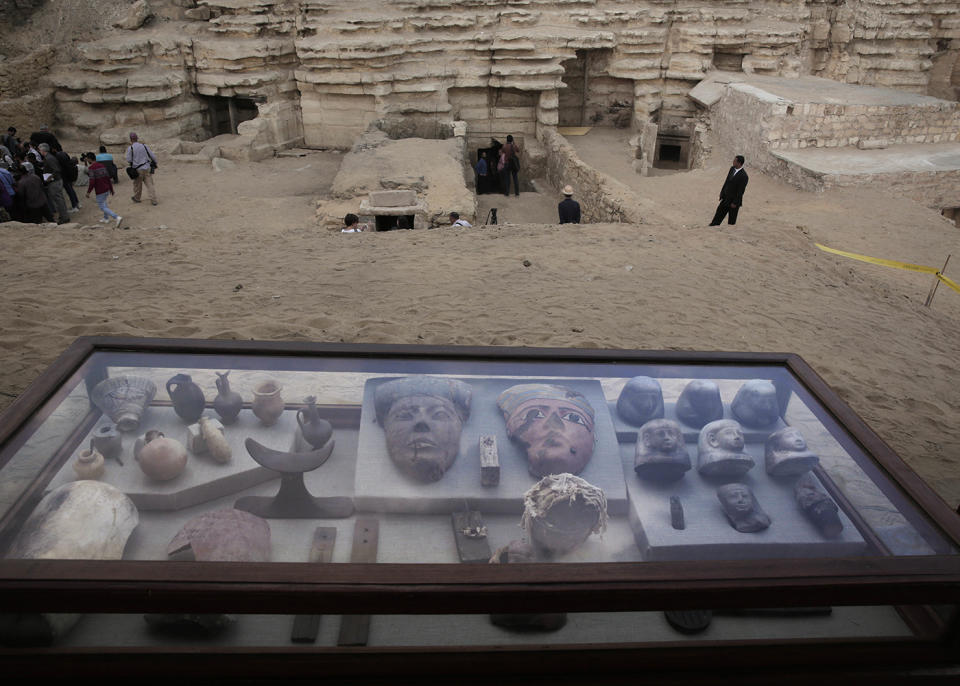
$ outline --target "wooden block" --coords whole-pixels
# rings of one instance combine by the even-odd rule
[[[471,510],[464,512],[454,512],[451,516],[458,554],[462,563],[488,563],[492,555],[486,529],[480,512]]]
[[[377,556],[379,525],[378,520],[371,518],[357,518],[355,525],[351,553],[351,563],[375,563]],[[338,645],[343,646],[364,646],[368,643],[370,620],[370,615],[342,615]]]
[[[479,438],[479,451],[481,470],[481,482],[482,486],[498,486],[500,479],[500,469],[498,453],[495,435],[481,434]]]
[[[314,532],[308,561],[315,563],[329,563],[332,559],[337,531],[336,527],[318,527]],[[297,643],[314,643],[317,638],[321,619],[321,615],[295,615],[291,635],[291,641]]]

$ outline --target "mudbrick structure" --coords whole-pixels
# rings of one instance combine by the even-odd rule
[[[960,4],[955,0],[646,0],[139,0],[117,26],[130,30],[78,46],[79,59],[52,67],[48,81],[54,89],[58,131],[67,136],[120,145],[132,127],[155,139],[201,141],[225,132],[240,136],[219,150],[224,157],[258,159],[295,146],[348,149],[372,123],[393,138],[447,138],[455,121],[466,122],[465,150],[474,151],[511,132],[541,165],[536,171],[551,178],[549,152],[563,146],[555,138],[557,126],[616,126],[633,130],[638,172],[655,164],[685,168],[696,156],[699,133],[711,123],[707,111],[687,94],[700,82],[716,72],[786,78],[817,76],[848,84],[886,87],[944,99],[943,120],[956,131],[956,102],[960,89]],[[624,212],[587,198],[595,219],[625,219]],[[805,147],[828,147],[835,136],[796,132]],[[840,133],[844,143],[875,138],[898,142],[893,135]],[[729,111],[737,110],[736,97],[749,97],[727,83]],[[853,108],[838,113],[855,124],[867,114]]]

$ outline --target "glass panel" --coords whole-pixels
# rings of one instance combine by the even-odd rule
[[[894,608],[879,606],[792,609],[663,612],[563,613],[544,615],[375,615],[367,618],[334,615],[294,617],[287,615],[92,614],[66,617],[60,615],[35,618],[35,626],[58,632],[57,646],[63,648],[125,648],[148,647],[206,649],[229,646],[294,648],[344,646],[397,647],[544,646],[747,640],[913,638],[909,621]],[[34,636],[40,645],[50,642],[39,632]]]
[[[626,362],[423,358],[416,357],[95,353],[27,427],[0,452],[0,532],[9,557],[359,562],[615,562],[954,554],[957,550],[862,450],[837,421],[785,368],[776,365],[644,364]]]

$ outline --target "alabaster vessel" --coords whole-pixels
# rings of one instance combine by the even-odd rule
[[[228,425],[234,423],[237,419],[243,405],[243,400],[239,393],[232,391],[228,379],[229,371],[222,373],[216,372],[217,375],[216,386],[218,390],[218,394],[213,402],[213,407],[221,419],[223,423]]]
[[[134,450],[134,456],[143,472],[149,477],[158,481],[166,481],[175,478],[181,474],[185,468],[187,460],[187,450],[179,441],[165,437],[163,432],[152,430],[147,432],[144,438],[137,440]]]
[[[722,419],[724,412],[719,387],[713,380],[696,379],[689,382],[680,394],[675,407],[675,412],[678,419],[689,426],[700,428],[710,422]]]
[[[378,386],[374,394],[374,401],[377,420],[384,430],[388,455],[401,472],[417,481],[431,483],[440,480],[459,455],[462,427],[470,416],[472,388],[460,380],[427,376],[411,376],[392,380]]]
[[[753,458],[743,452],[745,442],[743,432],[738,422],[731,420],[718,420],[708,424],[701,429],[698,441],[698,472],[702,475],[710,477],[738,477],[749,471],[755,464]]]
[[[253,391],[254,397],[251,409],[265,426],[271,426],[277,421],[284,411],[284,401],[281,395],[282,385],[274,380],[267,380],[258,385]]]
[[[576,474],[583,470],[591,458],[595,445],[594,422],[594,409],[583,394],[567,386],[537,383],[515,385],[505,390],[498,396],[497,404],[506,422],[507,436],[526,451],[529,473],[536,477],[565,473]]]
[[[535,546],[549,554],[565,554],[581,546],[592,533],[600,533],[606,528],[607,518],[606,497],[602,490],[579,477],[567,473],[546,476],[524,494],[524,511],[521,524]]]
[[[659,482],[671,482],[680,479],[692,467],[690,458],[686,449],[680,425],[675,421],[663,419],[654,419],[644,424],[639,430],[636,448],[634,470],[641,479]]]
[[[765,467],[768,474],[775,477],[792,476],[803,474],[809,471],[819,463],[819,458],[809,450],[805,440],[799,430],[793,427],[786,427],[770,434],[765,443]]]
[[[201,435],[209,453],[218,463],[226,463],[230,461],[232,457],[232,450],[229,443],[220,429],[216,426],[215,422],[207,417],[200,417],[198,421]]]
[[[138,430],[143,413],[156,394],[156,386],[151,380],[141,377],[125,375],[106,379],[95,386],[91,394],[91,401],[114,422],[121,432],[132,432]]]
[[[774,424],[780,417],[779,406],[775,386],[768,380],[755,379],[745,382],[739,389],[731,405],[731,410],[735,418],[745,426],[752,428],[763,428]]]
[[[105,461],[104,457],[101,453],[91,446],[90,449],[82,451],[74,462],[73,467],[78,479],[99,479],[105,472]]]
[[[175,412],[182,420],[189,424],[195,423],[201,415],[205,406],[205,400],[202,390],[192,379],[189,375],[181,373],[169,379],[166,383],[166,390],[171,400]]]
[[[741,533],[753,533],[761,531],[769,527],[771,522],[770,517],[763,511],[751,490],[747,485],[740,483],[731,483],[720,487],[717,491],[717,496],[723,510],[731,526]]]
[[[661,386],[655,379],[645,376],[638,376],[630,379],[621,391],[617,401],[617,411],[621,418],[633,425],[640,426],[651,420],[664,417],[664,406]]]

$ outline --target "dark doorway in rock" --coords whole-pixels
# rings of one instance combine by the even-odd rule
[[[400,229],[411,229],[414,225],[414,215],[375,215],[375,227],[376,231],[388,231]],[[406,226],[401,225],[404,223],[399,221],[404,218]]]
[[[689,136],[658,134],[657,139],[653,167],[663,169],[689,169],[689,158],[690,140]]]
[[[742,72],[742,67],[743,55],[738,53],[728,52],[714,52],[713,65],[715,69],[723,71],[738,72]]]
[[[249,98],[215,96],[206,97],[209,107],[209,127],[212,136],[224,134],[237,134],[239,124],[253,119],[259,115],[256,100]]]
[[[954,207],[952,208],[944,208],[941,210],[941,214],[948,219],[954,222],[958,229],[960,226],[960,207]]]

